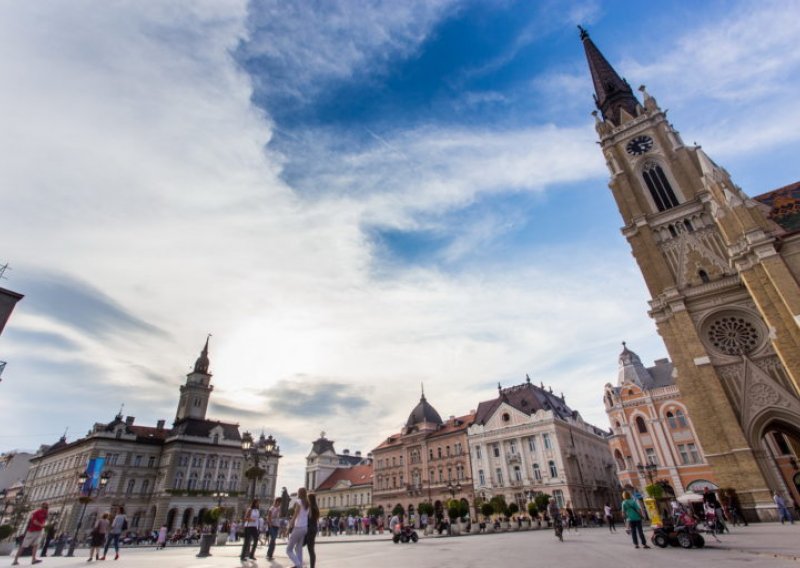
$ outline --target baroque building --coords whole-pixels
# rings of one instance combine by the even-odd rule
[[[474,417],[473,413],[458,417],[452,416],[445,422],[436,410],[427,400],[423,392],[420,401],[410,414],[405,426],[401,431],[388,437],[372,452],[374,465],[373,506],[380,507],[389,514],[397,504],[401,505],[409,514],[413,514],[421,502],[432,503],[437,515],[442,515],[448,500],[453,499],[465,500],[472,507],[474,503],[473,478],[471,473],[467,437],[467,430]]]
[[[658,359],[653,367],[645,367],[638,356],[623,343],[623,350],[619,357],[619,368],[616,386],[607,383],[604,396],[605,407],[612,429],[612,435],[609,440],[610,449],[616,463],[618,479],[623,488],[645,494],[645,486],[654,481],[666,481],[677,496],[690,492],[702,492],[704,488],[717,489],[713,473],[705,458],[688,410],[683,403],[672,372],[674,367],[668,359]]]
[[[363,458],[360,451],[356,451],[352,456],[348,449],[343,450],[343,454],[337,454],[334,447],[334,441],[327,439],[323,431],[319,438],[312,443],[312,448],[306,459],[306,474],[305,487],[310,491],[314,491],[329,477],[337,470],[365,464],[371,462],[371,455]]]
[[[498,397],[480,403],[468,432],[468,438],[476,496],[485,501],[501,494],[507,503],[517,502],[522,512],[534,494],[543,493],[553,496],[561,508],[568,504],[576,510],[602,510],[604,504],[619,502],[619,494],[608,444],[608,433],[583,421],[579,413],[568,407],[563,396],[556,395],[542,385],[536,386],[526,376],[526,382],[503,389],[498,383]]]
[[[586,30],[580,32],[595,92],[597,134],[610,174],[610,187],[623,220],[622,233],[628,241],[650,294],[650,312],[674,365],[675,381],[719,486],[736,490],[744,514],[749,518],[775,519],[777,513],[770,494],[773,490],[797,497],[797,478],[780,468],[774,441],[795,458],[800,444],[800,234],[797,224],[800,199],[796,184],[751,199],[698,145],[686,145],[655,99],[641,86],[642,103],[592,42]]]
[[[227,493],[222,505],[233,510],[237,519],[251,492],[251,482],[244,476],[249,467],[245,459],[238,425],[207,418],[206,413],[213,387],[209,370],[208,340],[201,354],[180,390],[180,397],[174,424],[169,429],[161,419],[155,427],[136,425],[134,416],[123,417],[121,412],[109,423],[97,423],[85,437],[69,443],[65,436],[51,446],[43,446],[31,459],[24,487],[26,506],[36,507],[47,501],[58,531],[70,534],[74,531],[83,507],[79,502],[78,476],[86,470],[91,460],[102,460],[102,471],[110,475],[107,485],[94,494],[86,509],[82,528],[91,527],[97,515],[124,504],[129,520],[129,530],[142,534],[166,524],[170,532],[193,527],[200,522],[205,511],[216,506],[220,499],[214,493]],[[268,502],[273,499],[280,455],[278,448],[268,451],[264,434],[255,444],[264,474],[255,484],[255,495]]]
[[[325,514],[330,510],[356,508],[363,514],[371,505],[373,474],[372,456],[362,457],[360,450],[351,455],[348,449],[343,450],[342,454],[337,454],[334,447],[334,441],[327,439],[323,431],[319,438],[312,443],[312,448],[306,459],[306,488],[316,493],[319,507]]]

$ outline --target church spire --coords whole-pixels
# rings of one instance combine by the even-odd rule
[[[209,340],[212,334],[208,334],[205,344],[200,355],[195,363],[194,372],[207,374],[209,368],[210,362],[208,356],[208,352]]]
[[[601,112],[605,120],[610,120],[616,125],[620,124],[621,110],[625,110],[631,117],[636,117],[639,104],[630,86],[625,79],[621,78],[595,45],[589,36],[588,32],[582,27],[578,26],[586,55],[595,90],[595,102],[597,107]]]

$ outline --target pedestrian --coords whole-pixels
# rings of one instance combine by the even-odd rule
[[[244,533],[243,543],[240,555],[240,560],[244,561],[248,559],[255,560],[255,553],[258,542],[258,528],[260,516],[259,503],[259,499],[254,499],[245,514],[243,519]]]
[[[313,492],[308,495],[309,506],[308,523],[308,528],[305,539],[305,543],[308,549],[310,568],[315,568],[316,563],[315,542],[316,536],[318,532],[318,525],[320,513],[317,502],[316,496]]]
[[[235,520],[230,524],[228,541],[231,542],[235,542],[237,539],[237,530],[238,526]]]
[[[46,527],[44,535],[45,537],[40,556],[43,558],[47,556],[47,552],[51,542],[55,536],[55,526],[52,524],[50,524]]]
[[[641,540],[644,549],[649,549],[646,539],[643,532],[642,525],[643,513],[638,503],[634,500],[629,492],[625,491],[622,495],[624,499],[622,503],[621,508],[624,517],[627,521],[632,537],[635,548],[639,549],[639,537]]]
[[[302,568],[303,564],[302,557],[302,551],[303,545],[308,528],[309,506],[309,502],[306,489],[302,487],[298,489],[297,500],[289,526],[290,532],[287,547],[287,555],[293,564],[293,568]]]
[[[280,513],[281,499],[277,497],[274,501],[273,506],[268,509],[266,521],[269,538],[266,559],[271,561],[273,558],[277,538],[280,527]]]
[[[787,520],[792,524],[794,524],[794,520],[786,505],[785,501],[781,495],[776,491],[773,494],[773,500],[776,505],[781,523],[782,525]]]
[[[604,504],[604,511],[605,519],[608,524],[609,532],[616,532],[615,522],[614,520],[613,511],[609,503]]]
[[[555,499],[551,497],[548,502],[547,508],[547,512],[552,521],[555,535],[559,540],[563,542],[563,522],[561,512]]]
[[[28,547],[32,547],[32,564],[37,564],[43,562],[36,558],[36,554],[39,541],[42,535],[43,530],[46,525],[49,507],[48,503],[44,502],[41,506],[32,513],[27,526],[21,543],[17,549],[15,557],[12,565],[19,565],[18,559],[22,551]]]
[[[165,524],[162,524],[158,532],[156,540],[156,549],[163,549],[166,547],[167,535],[168,530]]]
[[[91,562],[93,558],[100,561],[99,553],[106,541],[110,528],[109,514],[106,511],[94,524],[90,536],[90,550],[87,562]]]
[[[123,506],[119,506],[118,510],[111,524],[109,532],[106,539],[102,560],[105,560],[107,555],[108,550],[112,542],[114,543],[115,555],[115,560],[119,559],[119,543],[122,533],[127,529],[128,525],[127,518],[125,514]]]

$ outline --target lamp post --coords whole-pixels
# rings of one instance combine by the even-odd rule
[[[640,463],[636,466],[639,473],[647,478],[650,485],[653,484],[658,466],[653,463],[648,463],[644,465]]]
[[[90,501],[93,490],[97,489],[98,491],[106,486],[110,478],[109,472],[105,472],[100,476],[98,488],[93,487],[90,483],[85,496],[82,495],[79,500],[83,505],[81,512],[74,531],[73,537],[68,550],[67,556],[70,557],[74,556],[74,551],[77,543],[78,533],[81,527],[87,506]],[[86,471],[78,476],[78,484],[79,490],[85,486],[90,477],[90,473]]]
[[[244,473],[251,481],[251,498],[255,500],[256,492],[256,481],[264,476],[265,472],[260,466],[260,459],[262,455],[267,459],[272,456],[277,446],[275,441],[272,435],[265,437],[263,433],[257,443],[255,443],[251,434],[246,431],[242,436],[242,440],[241,445],[245,459],[252,459],[255,464]]]
[[[447,488],[447,489],[451,495],[451,499],[455,499],[454,498],[456,494],[461,492],[462,488],[460,483],[458,483],[454,486],[451,482],[449,482]]]

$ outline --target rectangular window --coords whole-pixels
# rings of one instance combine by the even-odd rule
[[[430,449],[429,450],[429,459],[432,460],[434,459],[434,453],[432,448]]]
[[[691,442],[688,446],[689,453],[691,457],[691,463],[698,463],[700,462],[699,453],[695,444]]]
[[[475,448],[475,455],[476,459],[482,459],[481,445],[476,445]]]
[[[678,444],[678,449],[681,459],[682,464],[688,464],[689,462],[689,455],[687,451],[686,445],[682,444],[680,444],[679,446]]]
[[[450,446],[448,446],[450,445],[446,446],[446,456],[450,457]]]
[[[149,480],[143,480],[141,486],[140,492],[144,494],[148,492],[149,486]]]
[[[542,481],[542,477],[540,467],[538,463],[534,463],[532,467],[533,467],[533,472],[534,480],[540,482]]]
[[[483,470],[479,470],[478,475],[479,473],[479,482],[480,486],[484,486],[486,485],[485,480],[485,475]]]
[[[645,451],[647,463],[655,465],[658,465],[656,454],[654,448],[646,448]]]
[[[552,449],[552,445],[550,437],[550,435],[546,433],[541,435],[543,436],[542,437],[544,448],[549,450]]]
[[[520,466],[516,465],[515,467],[514,465],[514,477],[516,481],[522,481],[522,475]]]
[[[535,436],[532,436],[528,438],[528,444],[530,452],[536,452],[536,441]]]
[[[497,486],[503,486],[503,474],[501,468],[496,468],[496,472]]]
[[[512,439],[509,443],[509,449],[511,454],[514,455],[518,452],[517,451],[516,440]]]
[[[437,451],[438,458],[442,458],[442,448],[438,446]]]
[[[561,490],[554,490],[553,493],[553,497],[555,498],[557,506],[560,508],[563,508],[565,504],[564,500],[563,491]]]
[[[155,456],[149,456],[148,460],[148,464],[147,467],[149,468],[153,468],[155,465]]]
[[[498,457],[500,457],[500,448],[498,443],[494,443],[492,446],[493,456],[497,458]]]
[[[136,455],[134,459],[133,467],[140,467],[142,463],[143,456],[141,455]]]
[[[558,477],[558,473],[555,461],[551,460],[548,463],[548,465],[551,479],[552,478],[554,478]]]
[[[128,481],[128,484],[126,490],[126,495],[130,495],[133,493],[135,486],[135,481],[136,480],[132,479]]]

